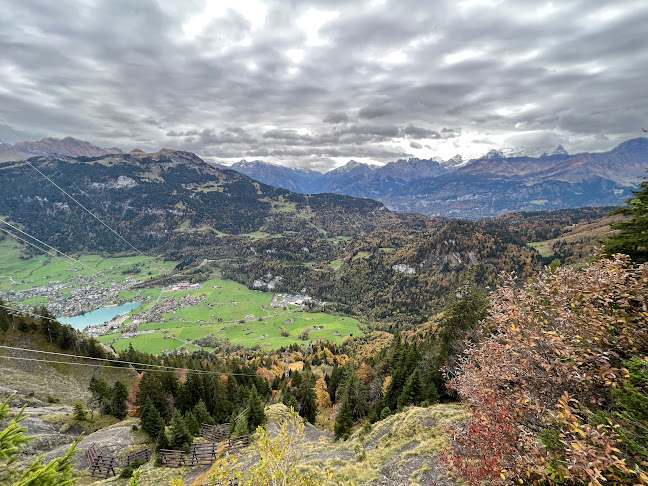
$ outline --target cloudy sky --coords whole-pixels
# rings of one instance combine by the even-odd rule
[[[215,1],[87,0],[0,0],[0,116],[25,140],[72,136],[101,145],[152,151],[167,147],[189,150],[211,160],[231,162],[245,158],[325,170],[351,160],[384,162],[410,156],[448,158],[458,153],[467,157],[502,147],[563,144],[570,152],[609,149],[621,141],[640,135],[640,127],[648,125],[648,2],[644,0],[521,1],[479,0],[427,1],[418,0],[318,1],[219,0]],[[0,127],[3,142],[18,141],[5,127]]]

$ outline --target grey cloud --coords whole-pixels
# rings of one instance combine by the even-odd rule
[[[337,123],[345,122],[349,120],[349,118],[347,114],[343,112],[332,112],[334,113],[330,113],[322,120],[326,123],[339,124]]]
[[[409,0],[344,2],[317,0],[298,2],[263,2],[268,15],[258,24],[235,6],[203,21],[203,29],[188,37],[186,28],[205,7],[201,1],[179,4],[173,1],[81,0],[73,3],[38,0],[0,0],[0,69],[4,72],[0,98],[4,117],[24,139],[72,135],[101,145],[156,150],[168,144],[209,157],[238,159],[251,152],[283,164],[335,164],[334,158],[368,157],[383,162],[403,156],[399,147],[414,143],[436,155],[448,145],[462,154],[487,140],[504,140],[506,144],[543,143],[539,134],[555,134],[570,152],[605,149],[636,134],[648,111],[645,83],[648,52],[643,41],[648,18],[646,1],[630,0],[616,4],[617,17],[601,14],[610,4],[601,0],[568,0],[553,3],[556,12],[543,17],[538,4],[505,0],[492,7],[486,3],[460,6],[448,0],[431,3]],[[313,8],[339,12],[337,17],[324,24],[316,35],[325,42],[315,45],[307,44],[315,32],[304,32],[297,20]],[[303,59],[295,64],[286,53],[290,49],[304,49]]]
[[[422,149],[423,147],[423,145],[417,142],[413,141],[409,144],[411,148],[418,149]]]

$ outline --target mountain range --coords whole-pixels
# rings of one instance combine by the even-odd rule
[[[73,157],[85,156],[88,157],[95,157],[105,155],[123,153],[121,149],[115,147],[111,148],[105,148],[99,147],[89,142],[76,139],[72,137],[67,137],[62,139],[50,138],[44,138],[39,141],[25,141],[6,146],[0,146],[0,161],[16,161],[18,157],[15,152],[26,158],[30,158],[36,156],[46,156],[55,154]]]
[[[478,158],[465,160],[459,155],[447,160],[410,158],[379,165],[371,165],[350,160],[346,165],[324,173],[313,170],[286,167],[257,160],[236,162],[231,168],[264,184],[302,194],[332,193],[374,199],[383,203],[388,209],[420,212],[426,215],[478,219],[496,216],[507,212],[618,205],[629,197],[648,167],[648,138],[638,138],[624,142],[608,152],[569,154],[561,145],[550,147],[518,147],[493,150]],[[25,157],[99,157],[125,155],[120,148],[105,148],[67,136],[63,139],[45,138],[37,142],[17,142],[9,149],[0,146],[0,162],[18,160],[16,152]],[[130,155],[135,158],[144,152],[133,150]],[[216,169],[227,169],[220,164],[210,164]]]
[[[167,149],[154,153],[136,151],[92,157],[69,157],[58,155],[31,157],[30,166],[20,161],[0,162],[0,185],[3,189],[0,201],[0,216],[63,251],[115,251],[132,249],[38,173],[36,169],[60,186],[66,187],[69,193],[140,250],[196,245],[219,236],[297,233],[304,236],[350,236],[372,230],[375,225],[403,217],[386,210],[383,204],[374,200],[331,194],[302,195],[261,183],[231,169],[215,167],[191,153]]]
[[[389,209],[416,211],[428,215],[480,219],[514,211],[526,211],[581,207],[618,205],[630,196],[648,167],[648,138],[638,138],[624,142],[608,152],[570,154],[561,146],[547,148],[539,147],[492,150],[482,157],[466,161],[457,156],[447,161],[415,159],[399,160],[380,167],[351,161],[345,165],[326,173],[280,166],[260,161],[233,163],[232,168],[268,184],[307,194],[325,192],[372,198],[383,202]]]

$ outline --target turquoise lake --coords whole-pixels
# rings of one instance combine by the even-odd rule
[[[59,317],[58,321],[63,324],[68,324],[76,329],[81,330],[88,326],[93,326],[105,323],[117,316],[127,313],[136,308],[141,304],[137,302],[132,303],[127,303],[119,306],[105,307],[83,314],[71,317]]]

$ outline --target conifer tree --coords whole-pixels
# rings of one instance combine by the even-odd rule
[[[170,424],[169,433],[169,444],[174,450],[187,449],[193,440],[193,439],[179,411],[177,409],[173,414]]]
[[[163,430],[158,434],[157,438],[156,449],[158,452],[163,449],[168,449],[171,447],[169,441],[169,440],[164,430]]]
[[[122,381],[118,380],[113,384],[111,391],[111,414],[115,417],[120,419],[125,417],[127,413],[128,407],[127,403],[128,397],[128,391],[125,385]]]
[[[290,387],[286,387],[283,392],[282,401],[283,404],[290,409],[292,407],[297,413],[299,409],[299,404],[297,400],[293,394]]]
[[[299,389],[300,387],[302,382],[302,378],[301,374],[297,371],[296,371],[292,374],[291,379],[291,387]]]
[[[604,246],[605,251],[609,256],[618,253],[628,254],[634,262],[642,263],[648,261],[648,180],[644,180],[640,185],[641,190],[633,191],[634,197],[628,200],[626,206],[615,209],[612,213],[630,216],[629,220],[611,224],[612,228],[618,230],[618,232],[609,237]]]
[[[140,411],[140,424],[142,429],[152,438],[158,438],[160,434],[164,432],[165,428],[165,423],[159,412],[151,400],[149,398],[142,407]]]
[[[25,466],[19,471],[12,467],[22,450],[24,445],[33,438],[24,436],[26,428],[19,424],[25,417],[22,410],[0,430],[0,484],[11,486],[72,486],[78,479],[73,477],[74,456],[80,438],[72,444],[64,456],[57,458],[46,464],[43,463],[43,456],[38,457],[31,465]],[[12,397],[9,397],[4,403],[0,403],[0,423],[5,422],[9,415],[10,411],[9,403]]]
[[[311,423],[315,422],[317,411],[316,393],[314,387],[313,378],[311,374],[309,374],[304,376],[300,387],[299,414]]]
[[[199,435],[200,431],[200,425],[196,417],[192,411],[185,412],[184,420],[187,428],[190,434],[195,437]]]
[[[0,330],[4,332],[5,333],[7,332],[10,326],[8,315],[6,312],[0,312]],[[0,305],[2,305],[2,302],[0,302]]]
[[[407,405],[416,404],[420,401],[421,393],[421,388],[420,372],[418,368],[416,368],[413,373],[409,376],[401,394],[398,399],[398,408],[402,408]]]
[[[334,427],[334,431],[336,440],[341,439],[346,440],[349,436],[353,426],[353,418],[347,395],[343,399],[341,407],[338,413]]]
[[[208,411],[204,401],[200,400],[196,406],[193,411],[195,417],[199,425],[204,424],[202,423],[213,425],[214,421]]]
[[[91,393],[91,408],[99,408],[100,414],[107,414],[111,413],[110,392],[111,392],[109,384],[104,378],[92,376],[89,385],[89,389]]]
[[[246,415],[248,430],[253,431],[259,426],[264,424],[266,420],[264,409],[257,391],[256,387],[252,386],[248,400],[248,406]]]
[[[238,422],[236,422],[234,428],[232,432],[232,437],[238,437],[244,435],[246,435],[250,433],[246,416],[240,418]]]

